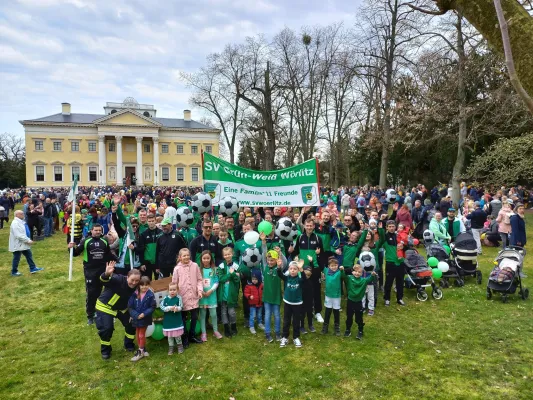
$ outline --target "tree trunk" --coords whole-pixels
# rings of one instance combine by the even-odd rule
[[[265,170],[274,170],[275,148],[275,139],[274,124],[272,112],[272,89],[270,83],[270,63],[267,61],[267,67],[265,71],[264,78],[265,83],[264,90],[264,116],[263,114],[267,144],[266,148],[267,152],[265,156]]]

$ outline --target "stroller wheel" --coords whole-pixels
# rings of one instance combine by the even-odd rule
[[[490,289],[487,289],[487,293],[486,294],[487,300],[490,300],[492,297],[492,293]]]
[[[503,303],[507,303],[508,301],[508,296],[509,295],[506,294],[502,295],[502,301]]]
[[[527,288],[523,289],[522,288],[521,295],[522,299],[525,300],[529,297],[529,289]]]
[[[454,282],[455,286],[460,287],[464,286],[464,280],[457,278]]]
[[[426,301],[428,298],[428,294],[424,291],[422,290],[417,292],[417,299],[422,302]]]
[[[442,299],[443,295],[443,293],[441,289],[440,288],[436,288],[432,291],[432,295],[435,300],[439,300]]]
[[[449,287],[449,283],[447,279],[442,279],[440,283],[440,286],[443,288],[447,288]]]

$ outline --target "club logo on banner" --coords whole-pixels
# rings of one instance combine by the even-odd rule
[[[208,153],[203,153],[203,168],[204,190],[211,195],[213,205],[217,205],[221,199],[229,195],[238,199],[240,206],[264,206],[268,207],[279,206],[313,206],[319,204],[319,189],[317,161],[313,159],[289,168],[273,171],[257,171],[243,168],[220,159]]]

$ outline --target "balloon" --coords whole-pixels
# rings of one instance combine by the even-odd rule
[[[451,248],[447,245],[443,245],[443,247],[448,255],[450,255],[451,251]]]
[[[486,236],[486,233],[482,233],[484,234],[481,234],[480,238],[481,240],[485,240]]]
[[[244,235],[244,239],[245,243],[251,246],[256,244],[259,239],[259,233],[258,233],[254,231],[249,231]]]
[[[449,271],[449,266],[447,262],[443,261],[442,261],[438,263],[438,269],[443,273],[445,273]]]
[[[437,258],[435,257],[430,257],[428,260],[428,265],[432,268],[433,268],[437,267],[439,262]]]
[[[413,240],[413,244],[416,246],[418,246],[420,242],[419,241],[418,239],[414,238]]]
[[[153,333],[155,328],[154,324],[153,323],[147,327],[146,331],[145,336],[148,337],[152,336]]]
[[[440,279],[441,278],[443,274],[442,271],[437,268],[433,268],[432,271],[433,278],[438,279]]]
[[[155,324],[154,326],[154,330],[151,337],[152,337],[153,340],[161,340],[164,338],[163,329],[163,325],[161,324]]]
[[[200,323],[198,320],[197,323],[195,327],[195,333],[196,335],[200,334],[201,330]],[[190,329],[190,320],[189,318],[186,322],[186,331],[187,333]]]
[[[259,224],[258,229],[259,233],[263,233],[268,236],[272,231],[273,227],[271,223],[267,221],[263,221]]]

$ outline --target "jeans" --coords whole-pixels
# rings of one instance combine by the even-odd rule
[[[44,222],[44,235],[47,237],[51,236],[51,235],[53,231],[53,218],[51,217],[45,217],[43,218]]]
[[[274,325],[275,333],[279,335],[280,331],[280,305],[276,304],[264,303],[265,313],[265,334],[270,334],[271,330],[270,331],[271,316],[273,313],[274,317]]]
[[[257,314],[257,318],[258,324],[260,324],[262,320],[262,307],[260,307],[250,306],[249,325],[250,329],[254,327],[254,321]]]
[[[11,273],[14,273],[18,272],[18,267],[22,253],[24,255],[31,271],[37,268],[37,267],[34,262],[32,255],[31,249],[27,249],[27,250],[13,252],[12,269]]]
[[[502,242],[502,249],[505,249],[509,244],[509,237],[507,233],[501,233],[500,231],[500,235]]]

